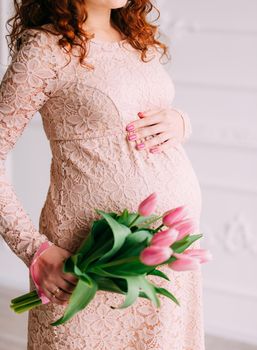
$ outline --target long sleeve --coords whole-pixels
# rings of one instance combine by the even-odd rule
[[[0,87],[0,232],[3,238],[14,253],[29,267],[34,254],[43,241],[48,241],[47,237],[39,232],[33,225],[31,219],[25,211],[12,185],[8,180],[6,174],[5,163],[7,156],[31,119],[35,115],[51,96],[54,92],[57,86],[57,74],[52,52],[51,47],[48,43],[49,38],[47,34],[40,31],[28,29],[22,35],[22,43],[20,48],[15,54],[2,80]]]
[[[184,123],[184,134],[183,143],[185,143],[190,137],[192,133],[192,127],[190,119],[187,113],[185,112],[181,112],[181,115],[183,119]]]
[[[180,141],[183,143],[187,142],[187,141],[190,137],[192,133],[192,127],[190,119],[187,113],[177,108],[173,107],[172,107],[174,110],[178,112],[183,120],[184,130],[184,135],[182,140]]]

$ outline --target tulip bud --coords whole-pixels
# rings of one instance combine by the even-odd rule
[[[200,261],[196,258],[191,257],[183,254],[174,254],[174,255],[177,259],[176,261],[172,262],[169,264],[168,265],[172,270],[179,271],[196,270],[198,269],[200,265]]]
[[[181,206],[176,208],[175,208],[168,211],[164,213],[163,218],[163,224],[168,227],[170,227],[174,225],[176,223],[184,219],[188,213],[185,206]]]
[[[144,200],[141,202],[138,208],[138,213],[142,216],[147,216],[151,215],[154,211],[156,207],[157,201],[157,194],[154,192]]]
[[[169,259],[173,252],[171,248],[152,245],[146,248],[141,252],[140,257],[141,262],[146,265],[158,265],[164,262]]]
[[[158,233],[155,233],[151,241],[151,245],[162,246],[171,246],[176,240],[178,236],[179,232],[176,230],[172,228],[169,228],[169,229],[157,232]]]
[[[191,219],[185,219],[181,221],[174,224],[172,227],[178,231],[179,231],[179,236],[178,234],[177,240],[181,240],[182,239],[187,235],[191,234],[196,230],[196,226],[195,222]]]
[[[212,260],[212,255],[209,250],[201,249],[188,249],[184,251],[184,255],[185,254],[191,257],[198,259],[200,262],[200,263],[204,263],[209,261]]]

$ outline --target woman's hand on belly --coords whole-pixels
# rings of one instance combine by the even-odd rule
[[[74,276],[72,274],[63,272],[63,268],[64,262],[72,253],[66,250],[55,245],[51,245],[41,256],[39,256],[36,262],[37,266],[37,276],[38,282],[42,289],[44,293],[48,298],[52,302],[57,304],[62,305],[66,304],[70,297],[78,281],[78,279]]]
[[[169,108],[164,109],[157,109],[148,111],[143,113],[139,112],[138,115],[141,118],[128,124],[126,128],[128,132],[128,140],[132,142],[136,140],[136,149],[140,150],[144,149],[148,149],[152,153],[160,152],[176,145],[181,142],[184,138],[184,121],[181,114],[175,109]]]

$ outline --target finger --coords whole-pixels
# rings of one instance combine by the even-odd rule
[[[61,301],[68,301],[71,295],[71,293],[68,293],[62,289],[59,285],[59,284],[56,283],[56,285],[53,285],[49,288],[48,289],[52,294],[53,296],[54,294],[54,299],[57,299]],[[58,291],[57,289],[58,287]]]
[[[168,131],[170,132],[163,132],[156,135],[152,138],[144,142],[145,144],[145,148],[150,148],[154,146],[161,145],[162,143],[167,141],[171,139],[174,139],[172,132]]]
[[[65,299],[60,299],[59,296],[53,295],[52,298],[52,302],[57,304],[60,305],[67,305],[69,301],[69,298]]]
[[[61,305],[63,305],[67,304],[67,300],[60,300],[58,297],[54,296],[54,294],[50,291],[53,290],[55,288],[56,290],[56,287],[52,287],[52,289],[49,289],[45,287],[41,286],[42,289],[44,293],[51,302],[54,303]]]
[[[159,110],[154,113],[151,114],[144,118],[136,120],[130,123],[126,126],[126,130],[129,131],[133,131],[147,125],[152,125],[157,123],[163,120],[164,118],[164,110]]]
[[[60,288],[67,293],[71,294],[75,288],[75,285],[69,282],[62,278],[61,278],[57,280],[56,283],[59,287]]]
[[[78,279],[77,277],[70,273],[63,273],[62,276],[63,279],[69,282],[75,286],[77,285]]]
[[[160,113],[165,110],[163,109],[158,108],[154,109],[150,109],[142,112],[140,112],[142,116],[147,117],[149,117],[155,114]]]
[[[139,129],[134,133],[132,134],[136,135],[136,139],[138,139],[143,138],[149,136],[153,136],[159,133],[167,131],[167,124],[165,123],[160,122],[160,123],[150,126],[143,127]],[[128,139],[130,140],[129,137]],[[134,139],[135,141],[135,138]]]
[[[171,140],[168,140],[160,145],[156,146],[150,148],[150,152],[153,153],[159,153],[166,150],[176,146],[179,142],[178,141],[174,139],[169,139]]]

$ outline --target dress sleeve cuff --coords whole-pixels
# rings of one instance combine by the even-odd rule
[[[192,128],[190,119],[187,113],[177,108],[174,108],[173,106],[173,110],[177,111],[179,113],[183,120],[184,128],[184,132],[182,140],[182,143],[186,142],[188,140],[192,133]]]

